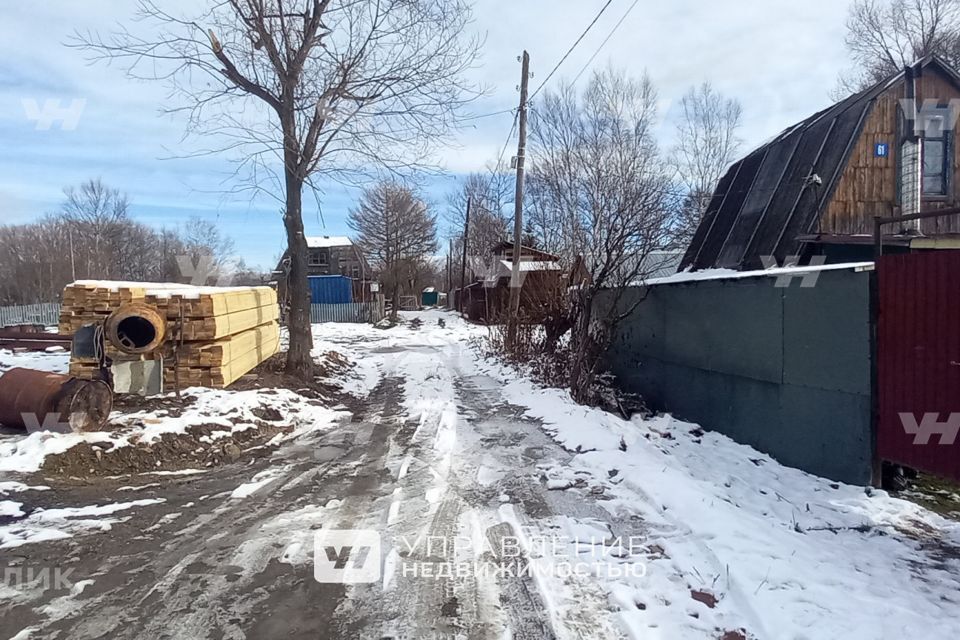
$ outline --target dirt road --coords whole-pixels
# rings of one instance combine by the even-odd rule
[[[642,534],[639,519],[612,519],[600,503],[604,496],[586,485],[576,492],[549,489],[541,467],[562,464],[571,457],[502,397],[500,383],[474,372],[473,353],[452,334],[448,340],[434,330],[421,344],[416,338],[352,341],[349,348],[376,363],[382,377],[371,393],[352,404],[352,417],[332,429],[305,433],[266,458],[193,475],[107,480],[35,494],[34,507],[103,502],[103,497],[160,502],[142,505],[104,531],[3,550],[6,564],[19,570],[51,568],[67,576],[60,584],[8,585],[0,612],[0,637],[61,638],[503,638],[508,629],[513,638],[618,637],[606,595],[594,581],[573,576],[545,576],[517,569],[539,551],[521,547],[539,532],[555,537],[554,515],[589,524],[603,537]],[[322,583],[315,578],[314,537],[321,530],[370,530],[383,542],[375,581],[354,584]],[[456,572],[454,562],[471,570]]]

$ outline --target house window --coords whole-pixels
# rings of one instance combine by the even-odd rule
[[[360,270],[358,266],[355,265],[351,267],[351,277],[357,280],[360,276]]]
[[[329,266],[328,256],[326,251],[319,251],[317,254],[318,259],[317,266]]]
[[[310,251],[308,255],[308,266],[320,266],[320,256],[319,252],[315,251]]]
[[[947,126],[947,115],[930,115],[924,124],[922,174],[922,192],[924,196],[943,197],[949,194],[949,177],[952,165],[952,149],[950,133]]]

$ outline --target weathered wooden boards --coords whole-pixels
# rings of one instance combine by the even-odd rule
[[[135,303],[148,305],[166,319],[166,330],[161,347],[148,353],[131,355],[108,341],[105,348],[107,357],[113,361],[148,360],[164,360],[164,387],[171,390],[178,379],[180,388],[192,386],[225,387],[280,350],[277,293],[269,287],[194,287],[185,285],[121,282],[79,281],[65,288],[60,323],[60,333],[70,335],[86,324],[102,324],[122,306]],[[99,369],[96,364],[73,357],[70,368],[71,374],[81,378],[93,378]]]

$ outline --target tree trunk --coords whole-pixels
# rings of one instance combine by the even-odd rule
[[[570,384],[571,394],[576,402],[583,403],[587,401],[592,378],[593,363],[589,360],[592,356],[593,347],[590,335],[590,328],[593,297],[592,293],[582,293],[576,320],[571,337],[571,344],[573,348],[572,361],[570,372]]]
[[[290,168],[288,161],[285,172],[286,204],[284,219],[290,262],[289,272],[287,278],[287,288],[290,306],[288,316],[289,346],[286,363],[286,372],[304,381],[313,381],[313,360],[311,354],[313,345],[310,320],[310,296],[307,275],[307,249],[302,218],[302,193],[303,183]]]
[[[400,297],[400,290],[399,285],[394,285],[392,295],[392,302],[391,321],[396,322],[398,318],[398,314]]]

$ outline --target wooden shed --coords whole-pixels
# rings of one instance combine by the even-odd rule
[[[778,265],[798,255],[803,263],[815,255],[823,255],[829,263],[871,259],[873,218],[960,206],[960,161],[953,129],[960,105],[960,73],[932,55],[877,84],[838,103],[783,131],[775,138],[732,165],[720,181],[680,268],[727,268],[747,271],[768,266],[773,259]],[[883,239],[886,252],[939,248],[960,248],[960,216],[950,216],[888,228]]]

